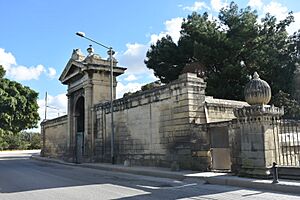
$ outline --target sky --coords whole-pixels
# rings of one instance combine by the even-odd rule
[[[113,48],[116,52],[115,56],[120,66],[127,67],[126,73],[118,77],[117,95],[119,99],[125,92],[138,90],[142,85],[157,80],[151,70],[147,69],[144,63],[147,51],[153,43],[167,34],[171,35],[174,41],[178,41],[182,20],[194,11],[199,13],[208,12],[211,18],[216,18],[220,9],[228,5],[231,1],[221,0],[123,0],[118,1],[114,0],[91,0],[87,1],[71,0],[0,0],[0,63],[6,70],[6,78],[17,81],[33,89],[39,93],[38,103],[40,107],[39,112],[42,120],[44,119],[45,93],[48,92],[48,105],[52,107],[47,110],[47,119],[66,114],[67,110],[66,86],[61,84],[58,79],[70,57],[73,49],[79,48],[87,55],[86,49],[92,43],[74,34],[79,31],[85,32],[86,36]],[[237,0],[240,9],[249,5],[258,11],[259,16],[263,16],[268,12],[279,20],[284,18],[290,10],[294,12],[295,21],[287,31],[291,34],[300,28],[300,4],[294,0]],[[107,57],[106,49],[93,44],[95,52],[103,58]]]

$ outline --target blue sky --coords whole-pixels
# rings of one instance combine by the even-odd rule
[[[99,0],[82,1],[72,0],[0,0],[0,17],[1,21],[0,42],[0,64],[4,66],[7,71],[6,77],[20,82],[39,92],[39,98],[40,112],[43,117],[45,91],[49,92],[49,105],[58,108],[59,110],[49,109],[48,114],[50,118],[66,112],[66,87],[59,82],[58,78],[70,57],[73,49],[80,48],[84,54],[90,42],[75,35],[76,31],[83,31],[88,36],[108,46],[112,46],[117,53],[116,57],[120,65],[128,68],[127,72],[118,79],[117,97],[121,97],[124,92],[138,90],[141,85],[156,80],[152,72],[146,68],[143,62],[147,50],[151,43],[169,33],[175,41],[179,38],[181,20],[193,11],[201,13],[207,11],[212,17],[216,17],[220,8],[229,4],[231,1],[219,0],[196,1],[192,0],[153,0],[149,1],[135,0],[119,1],[113,0],[109,1]],[[281,20],[292,9],[296,21],[288,32],[292,32],[300,28],[300,4],[296,1],[290,0],[286,1],[280,0],[241,0],[236,2],[243,9],[247,4],[257,9],[260,15],[269,12]],[[102,57],[107,57],[105,49],[94,45],[95,51]]]

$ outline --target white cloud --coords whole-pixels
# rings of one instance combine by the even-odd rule
[[[214,11],[219,12],[221,8],[228,6],[228,4],[227,0],[224,1],[220,0],[211,0],[211,7]]]
[[[12,65],[16,65],[16,61],[14,56],[13,56],[11,52],[4,52],[6,51],[2,48],[0,48],[0,65],[2,65],[5,70],[8,70]]]
[[[174,18],[165,22],[165,31],[162,32],[158,34],[153,34],[150,36],[150,40],[148,44],[132,43],[130,43],[126,44],[127,49],[124,53],[120,53],[116,56],[119,61],[121,66],[127,67],[127,71],[125,72],[130,75],[125,79],[123,80],[131,81],[135,80],[136,76],[134,75],[139,75],[141,74],[146,77],[153,73],[152,71],[148,69],[144,63],[144,61],[146,57],[146,53],[151,43],[155,43],[158,39],[160,39],[168,34],[172,37],[174,42],[177,42],[180,36],[181,25],[183,20],[183,18]]]
[[[51,78],[55,78],[56,74],[56,69],[51,67],[49,68],[48,69],[48,76]]]
[[[274,16],[279,20],[282,20],[287,16],[288,12],[288,8],[281,4],[277,2],[272,1],[268,4],[263,6],[263,12],[265,13],[269,13]]]
[[[30,67],[20,66],[12,67],[7,71],[8,76],[16,80],[20,81],[33,80],[31,79],[38,80],[40,75],[44,72],[46,72],[45,67],[42,65],[38,65],[35,67]]]
[[[134,44],[127,43],[129,44],[126,44],[127,49],[124,54],[124,55],[133,56],[139,56],[141,51],[144,51],[146,47],[145,45],[137,43],[132,43]]]
[[[146,57],[146,53],[149,48],[150,44],[155,43],[159,39],[160,39],[168,34],[172,37],[174,42],[178,42],[180,35],[181,26],[183,19],[178,17],[168,20],[164,23],[165,25],[165,30],[158,34],[152,34],[150,37],[150,41],[146,44],[134,43],[130,43],[126,44],[127,50],[123,53],[121,53],[116,56],[119,61],[121,66],[127,67],[126,74],[130,74],[123,80],[129,81],[133,81],[137,79],[137,74],[140,77],[145,77],[146,80],[157,80],[153,76],[153,71],[147,68],[144,62]],[[120,83],[119,82],[118,93],[123,95],[124,91],[127,92],[132,90],[132,88],[136,89],[143,84],[137,83],[131,83],[126,85],[126,87]]]
[[[285,6],[277,2],[273,1],[269,2],[271,3],[262,6],[262,13],[263,15],[261,17],[267,13],[269,13],[273,16],[275,16],[277,20],[281,20],[285,19],[288,15],[289,9]],[[300,25],[300,12],[295,12],[297,13],[293,13],[293,14],[295,21],[295,22],[290,25],[287,29],[288,34],[292,34],[300,28],[299,23]]]
[[[210,9],[205,2],[197,1],[191,6],[189,6],[183,7],[183,10],[192,11],[199,11],[203,9],[208,9],[208,10]]]
[[[47,104],[50,107],[47,107],[46,117],[47,119],[51,119],[67,114],[67,98],[66,94],[62,93],[64,94],[59,94],[55,96],[49,95],[48,93]],[[40,124],[45,118],[45,99],[38,99],[37,103],[38,103],[39,108],[38,111],[40,118],[40,120],[38,124],[38,128],[32,129],[29,131],[39,132],[40,130]]]
[[[141,89],[141,85],[142,86],[145,84],[143,83],[129,83],[125,85],[120,82],[119,82],[117,86],[116,91],[117,98],[121,98],[122,97],[124,93],[129,92],[133,92],[137,91]]]
[[[134,74],[130,74],[125,78],[124,79],[124,80],[129,81],[133,81],[138,79]]]
[[[154,73],[151,69],[152,73],[149,73],[148,78],[150,82],[155,82],[153,81],[159,80],[154,74]]]
[[[47,106],[50,106],[48,107],[47,108],[47,119],[51,119],[63,115],[67,113],[67,97],[65,93],[54,96],[48,94],[47,101]],[[41,120],[43,120],[45,116],[45,99],[40,99],[38,100],[39,110],[38,110]]]
[[[0,63],[6,71],[6,76],[17,81],[38,80],[41,74],[44,73],[51,77],[54,77],[57,71],[53,68],[48,68],[48,74],[46,68],[42,65],[40,64],[36,66],[28,67],[22,65],[18,65],[14,56],[11,52],[6,52],[4,48],[0,48]]]
[[[144,63],[144,61],[148,47],[147,45],[136,43],[132,43],[134,44],[126,44],[127,50],[122,54],[120,54],[118,59],[120,63],[120,65],[127,67],[127,69],[126,73],[131,74],[139,74],[147,72],[147,69]]]
[[[166,29],[166,33],[172,37],[173,41],[177,43],[178,39],[179,41],[180,35],[181,27],[183,20],[183,18],[179,17],[175,18],[174,18],[170,20],[167,20],[165,23]]]
[[[290,25],[287,29],[288,33],[291,34],[292,34],[300,29],[300,24],[299,26],[300,22],[300,12],[295,12],[297,13],[293,13],[294,18],[295,22]]]
[[[134,92],[140,90],[142,86],[150,82],[154,82],[154,81],[158,80],[158,78],[154,76],[154,74],[152,70],[149,70],[149,72],[142,75],[144,76],[144,77],[148,82],[143,81],[138,83],[139,82],[132,82],[125,84],[121,83],[123,82],[118,82],[116,90],[116,94],[117,98],[119,98],[123,97],[123,94],[129,92]],[[130,74],[127,78],[131,76]]]
[[[175,18],[173,18],[169,20],[168,20],[164,23],[165,25],[165,30],[158,34],[152,34],[150,37],[150,44],[156,43],[156,41],[167,35],[170,35],[175,43],[177,43],[180,37],[180,33],[181,27],[183,20],[183,18],[179,17]]]
[[[252,8],[257,9],[261,9],[263,5],[263,4],[262,0],[249,0],[248,4],[246,4]]]

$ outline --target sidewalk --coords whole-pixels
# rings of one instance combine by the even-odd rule
[[[7,150],[3,151],[0,151],[0,159],[7,158],[12,158],[25,157],[29,157],[33,155],[35,156],[39,156],[40,154],[40,150]]]
[[[300,194],[300,181],[290,180],[279,180],[279,183],[275,184],[272,184],[272,180],[265,180],[249,178],[245,178],[234,176],[228,173],[201,172],[190,171],[184,170],[176,172],[172,171],[167,168],[151,167],[137,167],[139,166],[126,167],[122,165],[113,165],[106,163],[84,163],[80,164],[70,163],[55,159],[42,157],[38,156],[32,156],[31,159],[42,161],[57,163],[71,166],[75,166],[95,169],[111,171],[129,173],[133,174],[150,176],[182,180],[190,178],[196,178],[204,181],[209,184],[225,185],[256,189],[261,190],[267,190],[277,192]]]

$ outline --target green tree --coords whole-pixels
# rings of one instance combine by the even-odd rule
[[[11,150],[18,149],[22,150],[31,149],[40,149],[41,147],[41,135],[40,133],[21,131],[23,132],[14,133],[10,131],[3,131],[1,128],[0,130],[0,150]]]
[[[209,19],[208,13],[200,14],[194,12],[185,19],[182,24],[181,36],[177,44],[173,42],[171,36],[166,36],[151,46],[147,53],[145,63],[163,83],[167,83],[177,78],[188,62],[195,61],[200,62],[205,68],[205,76],[207,84],[206,93],[215,97],[229,99],[244,100],[243,93],[244,87],[249,80],[249,75],[257,71],[263,79],[267,81],[271,86],[273,95],[275,95],[280,91],[289,94],[293,94],[294,89],[292,80],[294,76],[295,64],[300,62],[300,33],[298,32],[289,36],[286,29],[294,20],[291,12],[284,20],[277,21],[275,17],[268,14],[259,23],[257,12],[248,7],[244,9],[239,9],[236,3],[232,2],[228,7],[222,9],[219,14],[218,21]]]
[[[24,141],[28,143],[27,149],[40,149],[41,147],[41,135],[40,133],[32,132],[30,132],[24,131],[20,133],[21,135],[22,141]]]
[[[30,89],[29,87],[21,85],[20,83],[4,78],[5,70],[0,65],[0,127],[5,135],[5,132],[10,133],[10,132],[14,134],[18,133],[23,130],[37,127],[37,124],[39,119],[37,99],[38,97],[38,93]]]
[[[2,129],[0,129],[0,149],[1,151],[7,149],[8,149],[9,145],[5,139],[6,138],[4,138],[7,133],[8,132],[6,132]]]
[[[180,73],[182,69],[182,66],[185,62],[184,58],[182,57],[181,56],[180,50],[176,44],[173,41],[171,37],[171,36],[166,35],[168,36],[162,38],[162,39],[157,41],[156,45],[151,45],[151,50],[147,52],[147,54],[148,60],[144,62],[146,63],[148,68],[153,69],[154,69],[154,72],[155,76],[159,77],[162,83],[167,83],[177,78]]]
[[[30,145],[30,143],[28,141],[24,140],[23,136],[22,136],[21,132],[15,133],[10,132],[6,132],[6,133],[3,138],[3,140],[7,143],[7,147],[4,149],[15,150],[15,149],[22,150],[27,150]]]
[[[300,119],[300,114],[299,116],[300,111],[300,107],[299,102],[298,102],[294,99],[290,97],[290,94],[280,91],[274,96],[273,101],[273,103],[279,107],[284,107],[285,115],[284,117],[288,119]]]

